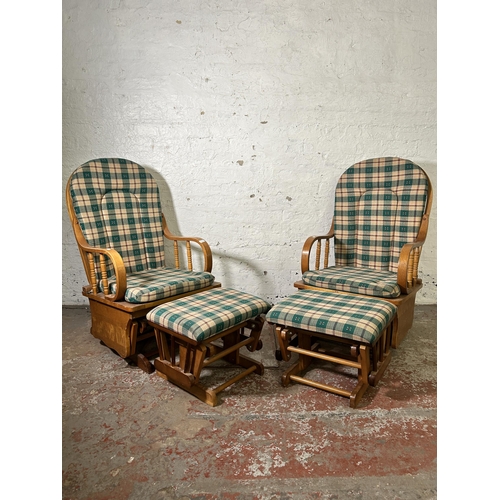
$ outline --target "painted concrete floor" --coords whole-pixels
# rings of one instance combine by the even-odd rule
[[[368,389],[357,409],[350,409],[348,399],[302,385],[280,386],[280,375],[290,364],[275,360],[276,344],[269,328],[264,329],[262,337],[264,346],[261,351],[245,354],[259,359],[266,368],[263,376],[253,374],[222,392],[220,405],[213,408],[154,374],[148,375],[125,362],[90,334],[90,315],[86,308],[63,308],[62,500],[181,499],[213,500],[218,499],[247,500],[380,499],[437,499],[437,307],[416,306],[414,326],[393,357],[379,385]],[[206,372],[206,385],[222,383],[233,369],[222,363]],[[315,369],[312,373],[318,380],[355,385],[347,376]]]

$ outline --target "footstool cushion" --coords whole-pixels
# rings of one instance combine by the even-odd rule
[[[271,304],[260,298],[250,294],[229,288],[217,288],[198,293],[193,295],[160,305],[150,311],[147,315],[147,320],[164,328],[175,332],[196,341],[201,341],[228,329],[251,318],[264,314],[271,308]]]
[[[155,359],[154,366],[159,375],[190,393],[211,406],[216,406],[219,402],[218,394],[241,379],[253,373],[263,375],[264,365],[255,359],[244,356],[240,351],[245,346],[251,353],[263,347],[260,337],[264,322],[264,314],[272,307],[268,302],[251,294],[228,288],[215,288],[167,303],[156,307],[147,314],[147,320],[154,329],[160,357]],[[215,388],[209,388],[201,382],[201,370],[222,359],[232,365],[243,368],[239,373]]]
[[[334,336],[366,343],[374,344],[384,330],[390,323],[395,315],[397,310],[396,306],[383,300],[312,290],[302,290],[285,299],[271,309],[266,315],[266,319],[271,323]]]
[[[383,375],[391,359],[390,347],[397,309],[393,304],[383,300],[354,295],[342,294],[304,289],[290,296],[272,308],[267,314],[266,320],[274,326],[282,359],[289,362],[291,353],[298,353],[298,359],[282,376],[282,385],[287,386],[291,381],[307,385],[349,398],[351,407],[355,409],[369,385],[375,386]],[[314,358],[340,365],[357,369],[358,373],[357,384],[352,391],[339,387],[319,382],[305,376]],[[349,346],[349,353],[341,349]],[[324,349],[323,344],[327,346],[329,350]],[[292,345],[292,339],[297,342]]]

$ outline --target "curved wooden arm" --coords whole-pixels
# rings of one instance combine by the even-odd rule
[[[427,201],[425,210],[416,239],[413,243],[409,243],[404,245],[401,250],[398,263],[397,282],[403,294],[408,293],[415,284],[419,283],[418,274],[418,268],[421,250],[422,247],[425,242],[427,234],[433,198],[433,191],[431,182],[426,173],[428,184]]]
[[[330,230],[326,235],[316,236],[311,236],[307,238],[303,246],[301,257],[301,270],[302,274],[310,269],[309,264],[310,260],[310,256],[314,243],[318,242],[318,246],[321,244],[321,240],[325,240],[328,242],[325,250],[324,259],[324,267],[328,267],[328,260],[329,240],[334,237],[334,225],[333,219]],[[319,262],[321,249],[321,245],[317,248],[316,263],[316,268],[319,269]]]
[[[94,294],[98,293],[97,281],[96,277],[95,268],[93,265],[96,253],[99,257],[99,261],[103,284],[105,298],[111,301],[116,301],[123,300],[127,286],[126,270],[121,255],[115,249],[104,249],[96,247],[92,247],[79,242],[79,246],[80,252],[84,261],[85,269]],[[106,270],[106,257],[110,260],[114,270],[114,277],[116,281],[116,289],[115,294],[110,294],[108,287],[108,278]]]
[[[178,246],[178,241],[186,242],[186,248],[189,270],[192,270],[192,261],[190,243],[193,242],[199,245],[202,249],[204,260],[204,264],[203,271],[210,273],[213,265],[211,248],[206,241],[201,238],[195,237],[183,237],[175,235],[169,231],[165,217],[162,213],[162,227],[164,236],[168,239],[174,242],[175,262],[176,267],[179,267]]]
[[[402,293],[406,294],[410,291],[412,287],[418,283],[418,267],[421,249],[423,245],[424,241],[414,241],[416,242],[406,244],[402,247],[398,263],[397,279],[397,283],[400,288]]]
[[[78,247],[82,260],[87,278],[94,294],[98,293],[97,281],[95,270],[95,262],[94,258],[95,254],[99,255],[99,263],[103,280],[105,298],[112,301],[123,300],[127,285],[125,265],[121,256],[115,249],[104,249],[90,246],[85,238],[75,213],[70,193],[70,178],[67,183],[66,190],[66,203],[70,220]],[[105,258],[109,258],[114,269],[116,284],[116,291],[114,295],[109,294],[107,279],[106,265]]]

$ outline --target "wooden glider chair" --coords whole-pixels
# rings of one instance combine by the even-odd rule
[[[397,306],[398,324],[397,330],[393,332],[392,347],[397,348],[412,326],[416,293],[422,286],[422,281],[418,276],[419,259],[427,233],[432,202],[432,185],[426,173],[412,161],[394,157],[387,157],[365,160],[355,164],[345,171],[339,179],[335,192],[334,214],[330,230],[326,235],[308,237],[304,244],[301,261],[302,279],[293,285],[299,289],[313,289],[341,293],[369,296],[385,300]],[[329,264],[331,257],[330,239],[333,239],[333,266]],[[315,259],[314,268],[310,268],[311,257]]]
[[[113,158],[92,160],[82,165],[73,172],[67,183],[66,198],[68,212],[89,284],[83,287],[82,294],[89,299],[91,315],[91,333],[123,358],[132,362],[148,373],[154,372],[154,366],[147,358],[155,353],[154,331],[146,319],[146,314],[158,305],[205,290],[220,287],[211,273],[212,255],[208,243],[200,238],[174,236],[169,230],[161,208],[159,189],[155,180],[143,167],[129,160]],[[201,249],[204,270],[193,271],[192,243]],[[172,240],[175,268],[166,266],[165,240]],[[150,343],[150,352],[141,352]]]

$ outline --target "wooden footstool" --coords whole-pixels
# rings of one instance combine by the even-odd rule
[[[260,298],[240,291],[224,288],[216,288],[161,305],[151,310],[147,315],[147,320],[154,328],[160,356],[154,362],[156,373],[210,405],[215,407],[218,403],[218,393],[253,372],[263,375],[264,367],[261,363],[244,356],[239,351],[244,345],[251,352],[261,348],[260,334],[264,323],[264,314],[271,308],[271,304]],[[244,371],[214,389],[208,389],[199,382],[202,369],[221,359],[244,368]]]
[[[304,384],[350,398],[350,407],[355,408],[369,385],[375,386],[381,378],[391,359],[391,348],[392,333],[397,321],[397,307],[386,301],[364,297],[309,290],[302,290],[287,298],[272,308],[266,315],[267,321],[274,326],[279,344],[282,359],[289,362],[292,352],[299,354],[298,360],[282,375],[282,382],[285,387],[292,381]],[[358,382],[355,388],[351,391],[313,381],[304,376],[314,358],[358,369]],[[329,346],[329,351],[323,348],[324,343]]]

